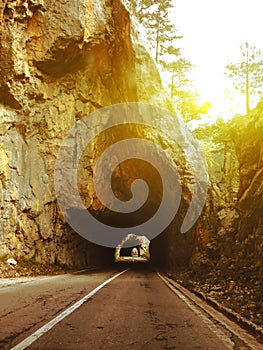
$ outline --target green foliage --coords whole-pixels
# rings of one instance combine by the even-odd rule
[[[239,172],[238,167],[239,167],[234,145],[232,138],[232,126],[233,122],[224,122],[223,118],[218,118],[215,124],[202,126],[194,131],[196,137],[201,141],[206,158],[212,189],[219,205],[224,206],[228,206],[236,200],[239,184]]]
[[[162,1],[150,0],[127,0],[126,2],[129,8],[131,13],[136,16],[138,20],[144,27],[146,31],[150,46],[155,53],[155,58],[157,63],[161,63],[165,62],[167,58],[164,56],[171,55],[179,55],[179,49],[175,47],[175,40],[181,38],[181,36],[178,36],[174,25],[171,21],[169,17],[170,10],[174,7],[171,0]]]
[[[176,91],[173,96],[175,97],[176,105],[181,117],[184,121],[186,123],[187,123],[193,120],[200,120],[202,117],[202,115],[207,115],[212,106],[210,102],[206,102],[201,105],[199,105],[199,95],[194,89],[192,90],[184,90]]]
[[[192,82],[188,77],[189,72],[193,66],[189,61],[179,56],[179,59],[170,63],[165,67],[170,71],[172,79],[170,86],[171,92],[171,97],[175,102],[177,109],[180,114],[181,118],[187,123],[193,120],[200,120],[202,115],[207,115],[212,106],[210,102],[206,102],[201,105],[198,104],[199,95],[195,88],[193,87]]]
[[[263,80],[263,53],[254,46],[250,46],[247,42],[242,46],[240,48],[240,55],[241,57],[239,61],[233,63],[229,63],[226,67],[226,71],[225,74],[233,81],[233,85],[236,90],[244,94],[246,99],[246,106],[247,114],[250,110],[250,96],[262,96]]]
[[[192,67],[191,63],[180,55],[180,50],[177,46],[177,39],[182,37],[178,36],[174,25],[171,21],[169,15],[173,7],[172,0],[163,1],[149,0],[127,0],[126,3],[129,8],[131,13],[135,15],[140,23],[144,26],[157,63],[161,64],[166,72],[169,73],[171,81],[170,87],[171,93],[171,98],[176,106],[176,108],[185,122],[188,122],[194,119],[200,119],[202,114],[207,114],[211,106],[208,102],[199,107],[198,103],[199,95],[192,85],[192,81],[188,77],[188,73]]]

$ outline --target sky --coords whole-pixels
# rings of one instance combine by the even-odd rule
[[[201,96],[201,101],[208,101],[212,102],[213,108],[211,112],[216,116],[219,115],[226,119],[235,113],[244,112],[244,104],[243,99],[234,98],[232,103],[230,99],[225,97],[225,91],[230,83],[229,79],[224,75],[225,67],[229,61],[234,61],[238,59],[240,46],[246,42],[259,48],[263,49],[263,21],[262,17],[263,9],[263,0],[174,0],[175,8],[175,12],[171,14],[173,23],[183,37],[178,44],[181,48],[181,54],[196,66],[192,71],[192,77],[197,88]]]

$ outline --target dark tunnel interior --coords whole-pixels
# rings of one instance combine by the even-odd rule
[[[87,148],[83,153],[80,162],[78,171],[79,173],[78,182],[79,190],[82,200],[90,214],[98,221],[109,226],[123,229],[124,233],[133,233],[131,228],[145,223],[153,217],[158,210],[164,194],[163,179],[155,167],[150,163],[144,160],[132,158],[122,162],[116,167],[112,174],[111,181],[111,189],[115,196],[121,201],[129,201],[132,197],[131,186],[136,179],[144,180],[148,187],[149,191],[148,197],[145,203],[137,210],[128,214],[111,211],[101,203],[99,199],[90,190],[90,184],[93,174],[90,169],[93,169],[90,163],[90,154],[93,154],[93,149]],[[164,268],[168,266],[188,266],[192,254],[195,237],[195,229],[184,235],[180,234],[180,227],[188,207],[185,199],[188,195],[188,190],[181,183],[182,190],[180,206],[174,218],[164,231],[151,240],[150,247],[150,259],[149,263],[155,266]],[[123,126],[116,129],[110,130],[104,136],[103,142],[99,142],[99,147],[94,151],[97,153],[96,158],[106,149],[108,145],[126,138],[145,136],[155,143],[161,143],[162,147],[166,149],[168,147],[159,135],[157,140],[148,128],[140,129],[139,133],[136,125],[131,125],[124,128]],[[101,246],[89,242],[85,242],[88,252],[87,264],[110,265],[114,263],[115,249]],[[184,163],[181,151],[177,148],[175,163]],[[122,256],[130,256],[133,248],[123,248],[121,252]],[[170,200],[172,192],[176,193],[176,187],[169,186],[170,192],[165,194]],[[171,211],[172,206],[168,200],[167,206],[164,211]],[[169,184],[173,183],[174,179],[169,177],[168,180]],[[140,234],[147,237],[147,232],[141,232]],[[89,203],[91,196],[93,196],[93,202]],[[168,166],[164,161],[163,167]],[[148,232],[149,237],[152,232]]]
[[[187,235],[177,234],[175,224],[171,223],[169,227],[162,233],[151,241],[149,248],[150,254],[150,258],[148,264],[149,265],[159,269],[166,269],[170,267],[179,268],[184,268],[188,267],[192,255],[194,244],[194,239],[191,233]],[[121,263],[117,262],[114,262],[115,249],[101,246],[90,242],[75,233],[74,234],[77,240],[80,240],[85,248],[81,251],[89,257],[85,259],[87,266],[92,265],[92,266],[105,267],[115,266]],[[125,247],[121,249],[120,256],[131,256],[132,250],[135,246],[129,247]]]

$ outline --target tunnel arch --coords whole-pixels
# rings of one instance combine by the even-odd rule
[[[150,250],[149,252],[150,241],[147,237],[143,236],[140,236],[130,233],[122,240],[120,244],[118,244],[115,250],[115,262],[124,261],[139,261],[146,262],[150,260]],[[132,244],[131,255],[127,257],[122,255],[121,254],[121,250],[126,247],[125,246],[127,243],[130,247]],[[137,250],[138,254],[137,255],[135,250]]]

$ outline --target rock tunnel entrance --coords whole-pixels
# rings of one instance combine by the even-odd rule
[[[116,248],[110,248],[101,246],[90,242],[71,230],[70,234],[72,243],[75,248],[65,247],[68,252],[71,251],[72,256],[72,261],[67,261],[67,265],[84,266],[95,266],[102,267],[111,266],[115,263],[124,262],[128,262],[147,263],[159,268],[180,267],[188,267],[196,244],[196,238],[195,229],[185,234],[180,234],[180,220],[177,216],[167,229],[157,237],[150,241],[144,236],[139,236],[132,234],[128,234]]]
[[[116,248],[115,251],[115,262],[148,262],[150,259],[150,250],[149,252],[150,241],[144,236],[140,236],[130,233],[132,234],[128,234]],[[128,243],[129,247],[131,245],[130,249],[127,251],[127,247],[125,254],[123,251],[127,245]]]
[[[187,180],[192,180],[193,175],[182,150],[175,142],[166,139],[164,135],[159,134],[147,127],[127,124],[129,126],[121,126],[109,129],[102,134],[104,140],[94,139],[94,144],[89,145],[81,154],[78,170],[78,189],[85,206],[96,220],[113,228],[121,229],[124,239],[123,246],[118,247],[120,256],[139,255],[132,258],[141,258],[143,253],[140,247],[141,243],[135,240],[134,244],[128,247],[125,240],[134,226],[142,225],[153,217],[158,212],[164,193],[168,199],[163,210],[163,215],[170,211],[174,211],[172,197],[176,191],[176,186],[182,187],[178,195],[180,205],[171,222],[166,229],[161,231],[162,233],[154,238],[151,237],[151,232],[139,232],[152,242],[148,244],[149,262],[158,266],[183,266],[188,265],[192,254],[195,242],[195,228],[185,234],[181,234],[180,230],[191,200],[191,189],[184,179],[187,172]],[[160,158],[164,160],[163,168],[169,167],[178,169],[179,176],[183,179],[181,183],[168,173],[167,178],[169,191],[164,192],[163,178],[151,162],[135,158],[128,159],[119,163],[113,170],[111,177],[111,189],[105,187],[103,176],[112,160],[112,155],[100,170],[101,180],[98,184],[106,199],[110,198],[110,189],[118,200],[124,203],[130,201],[133,196],[132,185],[138,179],[143,181],[147,184],[149,191],[147,199],[141,207],[133,212],[125,213],[109,210],[99,199],[92,185],[93,181],[94,166],[102,153],[112,144],[120,142],[124,139],[133,139],[147,138],[154,144],[160,144],[158,153],[151,153],[151,158],[146,149],[145,152],[150,159]],[[88,257],[87,264],[111,265],[116,259],[116,253],[115,248],[122,242],[119,242],[111,248],[94,244],[80,237],[84,244]],[[164,150],[170,150],[172,156],[169,158],[164,155]],[[70,200],[71,192],[68,192],[69,200],[65,200],[66,204],[75,204]],[[134,252],[131,248],[136,248],[139,253]],[[90,230],[87,225],[84,230]],[[66,188],[61,186],[62,192]],[[73,207],[72,211],[79,210]]]
[[[159,236],[148,243],[148,248],[142,250],[142,246],[135,241],[129,243],[133,245],[120,244],[116,249],[99,246],[86,240],[75,233],[72,233],[75,244],[80,248],[72,252],[72,262],[68,261],[68,265],[83,266],[93,266],[104,267],[111,266],[115,263],[124,262],[128,262],[147,263],[159,268],[166,268],[173,267],[177,268],[188,267],[195,247],[195,234],[191,232],[185,235],[171,231],[174,228],[169,228]]]

